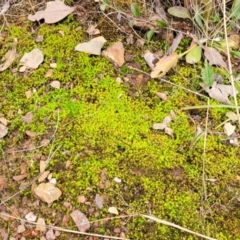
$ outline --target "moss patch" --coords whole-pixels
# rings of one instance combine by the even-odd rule
[[[1,56],[8,49],[14,37],[19,39],[18,51],[21,55],[37,47],[43,51],[45,58],[44,62],[36,71],[12,74],[12,69],[4,71],[0,83],[0,100],[1,112],[10,122],[8,135],[0,144],[3,150],[0,154],[4,160],[1,172],[11,184],[6,189],[7,195],[12,194],[19,188],[20,182],[11,182],[12,176],[20,174],[19,166],[24,162],[27,166],[29,174],[26,184],[39,172],[39,161],[47,159],[50,153],[56,150],[50,160],[48,168],[57,180],[57,185],[63,192],[63,196],[49,208],[42,201],[35,209],[33,204],[35,200],[30,189],[23,191],[19,198],[9,201],[9,205],[20,206],[22,201],[26,196],[36,215],[46,218],[48,224],[61,225],[63,217],[71,212],[65,203],[69,203],[73,209],[80,209],[92,221],[110,216],[107,208],[114,205],[122,215],[136,212],[147,213],[175,223],[192,230],[222,239],[236,239],[239,235],[239,204],[236,197],[239,185],[237,180],[239,165],[239,151],[235,148],[223,144],[218,136],[210,135],[207,140],[206,167],[208,201],[202,201],[202,182],[203,138],[193,147],[195,128],[187,113],[180,110],[184,106],[201,104],[202,100],[187,92],[176,87],[169,86],[153,81],[148,82],[148,87],[133,97],[129,92],[129,87],[117,83],[113,65],[103,58],[73,51],[78,42],[87,41],[81,31],[74,31],[80,25],[68,18],[60,24],[47,26],[43,23],[36,34],[29,34],[29,24],[22,28],[15,26],[4,32],[8,42],[2,44]],[[91,232],[113,235],[113,230],[118,227],[131,239],[196,239],[181,231],[139,218],[134,217],[129,219],[114,219],[92,225]],[[181,65],[170,80],[186,87],[192,84],[188,79],[192,78],[196,82],[196,70]],[[161,122],[172,110],[176,111],[176,118],[170,125],[174,132],[174,138],[152,128],[153,123]],[[218,123],[226,110],[211,110],[211,118]],[[104,209],[98,209],[94,202],[96,194],[104,196]],[[27,112],[32,112],[34,117],[30,125],[20,120]],[[45,77],[51,62],[58,63],[51,77]],[[168,93],[168,101],[163,102],[155,94],[159,91]],[[61,89],[55,89],[49,85],[52,80],[61,81]],[[77,198],[81,195],[85,196],[88,204],[80,204]],[[44,42],[36,43],[34,39],[37,35],[44,35]],[[38,148],[44,139],[51,139],[50,145]],[[26,129],[35,132],[37,136],[31,139],[26,133]],[[199,211],[205,211],[204,217],[205,225],[199,215]],[[26,93],[30,89],[33,93],[32,98],[26,98]],[[116,176],[123,182],[119,185],[113,181]],[[68,227],[74,229],[73,223],[69,219]],[[19,153],[18,150],[28,150],[33,147],[34,150]],[[67,234],[63,233],[59,239],[66,239]],[[11,68],[19,67],[17,60]],[[205,112],[199,111],[204,119]],[[140,59],[141,52],[134,59]],[[63,37],[58,31],[64,31]],[[56,135],[54,133],[57,125]]]

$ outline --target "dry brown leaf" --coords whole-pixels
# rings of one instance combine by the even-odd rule
[[[168,126],[164,123],[154,123],[152,127],[154,130],[163,130]]]
[[[232,124],[228,122],[224,124],[224,131],[227,136],[231,136],[234,132],[236,128],[236,126],[232,125]]]
[[[160,98],[165,101],[167,100],[167,95],[165,93],[157,92],[156,91],[156,95]]]
[[[4,191],[4,188],[6,188],[8,184],[7,185],[6,179],[2,176],[0,176],[0,193],[3,189]]]
[[[174,138],[173,132],[174,133],[172,129],[168,127],[167,126],[164,130],[165,133],[169,135],[173,138]]]
[[[0,123],[0,139],[7,135],[8,132],[8,128],[4,125]]]
[[[40,21],[41,19],[45,19],[45,23],[49,24],[56,23],[63,19],[73,12],[75,9],[74,7],[70,7],[66,5],[65,5],[63,1],[55,0],[57,1],[51,1],[47,3],[47,6],[45,10],[43,11],[39,11],[37,12],[33,15],[29,14],[28,19],[31,21]]]
[[[160,17],[166,22],[168,22],[167,18],[166,13],[160,0],[156,0],[158,1],[154,1],[154,5],[155,3],[154,7],[155,11],[158,15]]]
[[[29,124],[32,122],[33,117],[33,113],[32,112],[28,112],[26,115],[21,118],[21,122],[22,121]]]
[[[208,94],[210,97],[222,103],[231,105],[232,104],[229,99],[229,96],[233,96],[233,90],[231,85],[219,84],[216,82],[215,81],[211,87],[208,87],[203,83],[200,84],[203,88]],[[236,95],[238,93],[237,89],[236,91]]]
[[[60,89],[61,84],[60,83],[59,81],[55,80],[56,81],[52,81],[50,84],[51,87],[58,89]]]
[[[21,163],[20,167],[20,171],[22,175],[23,174],[27,173],[27,165],[25,163]]]
[[[154,69],[155,65],[155,64],[159,59],[156,54],[149,52],[151,51],[146,51],[143,56],[144,59],[148,65],[151,69]]]
[[[118,215],[119,213],[116,207],[109,207],[108,210],[108,212],[113,214]]]
[[[22,65],[22,66],[19,71],[22,72],[29,68],[30,69],[37,69],[39,65],[43,62],[44,58],[42,51],[36,48],[29,52],[30,53],[25,53],[23,57],[22,57],[20,61],[20,65]]]
[[[172,43],[167,52],[167,54],[171,54],[171,53],[175,52],[175,51],[180,43],[183,37],[183,36],[182,32],[178,32],[176,37],[174,38]]]
[[[45,77],[49,78],[52,77],[53,73],[53,69],[49,69],[45,75]]]
[[[25,94],[27,99],[31,98],[32,94],[32,91],[30,90],[26,91]]]
[[[119,67],[123,65],[125,61],[124,58],[124,47],[122,43],[121,42],[117,42],[110,46],[106,49],[106,50],[102,52],[102,56],[106,57],[108,59],[113,62],[116,66],[120,66]]]
[[[97,27],[94,25],[90,25],[87,30],[86,32],[91,36],[92,35],[96,35],[100,34],[100,30],[95,28]]]
[[[217,65],[222,67],[226,69],[227,71],[228,69],[227,65],[224,61],[221,54],[220,55],[219,51],[212,47],[204,47],[204,55],[209,62],[210,65]]]
[[[165,56],[159,60],[151,73],[151,78],[159,78],[165,75],[169,70],[177,65],[178,59],[178,55],[174,53],[167,56]]]
[[[20,181],[24,179],[28,176],[28,173],[23,174],[14,176],[13,175],[13,180],[18,181]]]
[[[0,65],[0,72],[1,72],[7,69],[13,62],[17,57],[18,55],[16,49],[17,43],[18,43],[16,38],[15,37],[13,44],[12,49],[10,50],[4,55],[3,60],[5,60],[5,62],[4,63]]]
[[[94,38],[87,42],[81,43],[76,46],[75,49],[77,51],[83,52],[95,55],[101,55],[101,49],[106,42],[107,42],[105,38],[101,36]]]
[[[33,138],[37,136],[37,133],[29,130],[26,130],[25,132],[27,136],[28,134],[28,136]]]
[[[3,117],[0,117],[0,121],[3,125],[7,126],[8,124],[9,122],[10,124],[10,121]]]
[[[37,44],[38,43],[43,42],[44,38],[44,36],[42,35],[38,35],[36,39]]]

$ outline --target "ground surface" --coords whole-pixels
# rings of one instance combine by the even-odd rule
[[[16,70],[19,66],[19,58],[6,70],[1,73],[0,86],[0,117],[7,119],[8,134],[0,141],[0,193],[1,199],[0,212],[24,219],[29,212],[45,220],[45,224],[78,230],[70,215],[74,210],[81,210],[92,224],[86,232],[136,239],[199,239],[192,235],[138,216],[121,218],[109,212],[110,207],[116,208],[121,217],[137,213],[153,215],[194,231],[219,239],[240,239],[239,185],[240,153],[238,148],[227,144],[222,128],[214,129],[225,120],[226,109],[216,108],[210,110],[205,162],[206,196],[203,191],[202,168],[204,154],[204,138],[196,139],[196,125],[205,129],[206,109],[184,111],[182,107],[206,104],[206,99],[179,87],[157,80],[152,80],[149,76],[127,68],[130,66],[149,73],[151,71],[141,57],[146,49],[154,51],[160,50],[164,52],[168,46],[165,42],[146,43],[143,48],[135,45],[137,38],[134,34],[133,44],[126,43],[128,35],[121,32],[109,20],[96,11],[98,7],[97,3],[87,2],[77,4],[77,11],[59,23],[50,25],[43,23],[33,23],[21,16],[9,20],[10,24],[2,29],[0,56],[4,55],[11,48],[14,38],[18,39],[17,51],[20,57],[34,48],[40,48],[44,55],[44,62],[36,69],[21,73]],[[96,23],[102,34],[108,41],[104,48],[117,41],[124,43],[126,63],[121,67],[116,67],[104,57],[91,55],[74,51],[76,44],[90,40],[86,30],[91,23]],[[34,230],[36,226],[6,217],[0,218],[0,232],[3,239],[39,239],[44,236],[48,239],[55,239],[49,233]],[[49,162],[46,168],[57,182],[56,187],[62,191],[62,195],[52,204],[43,203],[33,192],[38,184],[40,165],[42,161]],[[202,63],[192,67],[181,61],[174,71],[170,72],[166,79],[185,88],[195,91],[199,90],[199,79]],[[153,124],[162,122],[167,115],[174,118],[169,126],[173,131],[172,137],[161,130],[153,130]],[[101,239],[94,237],[54,231],[56,239]],[[59,89],[49,86],[54,79],[62,84]],[[157,96],[157,92],[166,93],[168,98],[165,102]],[[57,67],[49,75],[50,63],[56,63]],[[179,52],[186,48],[187,39],[179,47]],[[36,43],[36,37],[44,35],[43,41]],[[129,31],[128,23],[119,27]],[[22,232],[18,225],[26,225]],[[19,189],[25,189],[15,196]],[[21,9],[26,15],[26,7]],[[121,78],[122,84],[115,80]],[[30,121],[25,119],[30,116]]]

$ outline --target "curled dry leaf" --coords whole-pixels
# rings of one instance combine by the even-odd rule
[[[37,12],[33,15],[29,14],[28,19],[31,21],[39,21],[42,19],[46,20],[45,21],[45,23],[49,24],[56,23],[63,19],[73,12],[75,9],[74,7],[70,7],[66,5],[65,5],[63,1],[55,0],[57,1],[51,1],[47,3],[47,6],[45,10],[43,11],[39,11]]]
[[[15,37],[13,44],[12,49],[10,50],[4,55],[3,60],[5,60],[5,62],[4,63],[0,65],[0,72],[1,72],[7,69],[13,62],[17,57],[18,56],[16,48],[17,44],[17,40]]]
[[[178,32],[176,37],[174,38],[172,43],[167,52],[167,54],[171,54],[171,53],[175,52],[175,51],[177,48],[183,37],[183,36],[182,32]]]
[[[150,68],[152,69],[155,67],[155,63],[160,59],[156,56],[157,55],[150,52],[151,51],[146,51],[143,56],[144,59]]]
[[[224,61],[220,53],[219,52],[219,51],[212,47],[204,47],[204,55],[209,62],[210,65],[217,65],[222,67],[226,69],[227,71],[228,69],[227,65]]]
[[[151,73],[151,78],[159,78],[165,75],[169,70],[177,65],[178,59],[178,55],[174,53],[171,54],[166,56],[165,56],[159,60]]]
[[[203,88],[209,95],[212,98],[222,103],[231,105],[232,104],[228,98],[229,96],[233,96],[233,90],[231,85],[218,84],[217,82],[214,82],[212,86],[211,87],[207,87],[206,84],[202,83],[200,84]],[[238,92],[236,89],[236,94],[238,94]]]
[[[7,183],[5,178],[3,177],[5,176],[0,176],[0,193],[3,189],[4,191],[4,188],[6,188],[8,184]]]
[[[0,139],[6,136],[8,132],[8,128],[4,125],[0,123]]]

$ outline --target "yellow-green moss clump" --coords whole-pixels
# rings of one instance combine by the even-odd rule
[[[43,139],[51,139],[57,125],[57,131],[53,141],[46,147],[38,148],[30,152],[15,156],[15,160],[6,163],[10,168],[10,162],[14,166],[7,176],[9,180],[14,175],[19,174],[20,159],[24,158],[28,166],[30,180],[38,173],[40,159],[46,159],[52,149],[57,150],[51,159],[48,168],[57,180],[57,185],[63,192],[62,197],[51,206],[52,210],[47,212],[45,203],[34,209],[36,214],[45,218],[48,223],[61,224],[61,218],[58,222],[51,213],[56,210],[60,214],[69,214],[70,210],[62,202],[69,202],[72,206],[84,212],[91,221],[109,216],[107,208],[114,205],[122,215],[137,212],[151,214],[195,231],[203,233],[219,239],[237,239],[240,235],[239,205],[237,198],[239,183],[236,179],[239,167],[239,151],[235,148],[225,145],[216,137],[210,136],[207,141],[207,145],[205,173],[207,178],[217,180],[207,182],[208,202],[202,201],[202,171],[203,143],[202,138],[193,149],[195,129],[186,112],[182,112],[179,108],[190,105],[199,105],[203,102],[194,95],[175,87],[166,88],[166,84],[160,84],[155,81],[148,84],[148,88],[134,98],[130,97],[128,87],[116,83],[112,64],[100,56],[92,56],[74,51],[74,47],[80,42],[85,41],[83,32],[74,30],[80,25],[68,19],[59,25],[42,25],[36,34],[29,34],[29,26],[22,28],[15,26],[5,32],[9,37],[10,43],[15,37],[19,39],[18,52],[22,55],[36,47],[43,51],[45,58],[44,63],[36,70],[30,73],[18,73],[13,75],[10,69],[3,72],[0,83],[0,99],[1,113],[10,121],[9,134],[0,144],[4,152],[10,148],[22,148],[30,140],[25,131],[30,130],[38,134],[33,140],[34,146],[40,146]],[[119,227],[125,232],[127,237],[133,239],[196,239],[187,233],[136,217],[128,220],[124,219],[111,220],[106,224],[101,222],[97,227],[93,227],[89,230],[97,233],[112,234],[114,228]],[[160,122],[169,114],[171,110],[175,110],[176,118],[170,125],[174,132],[174,138],[152,128],[153,123]],[[172,78],[172,81],[185,86],[191,84],[185,79],[194,78],[195,71],[183,66]],[[95,194],[104,195],[104,209],[96,209],[94,202]],[[169,96],[168,101],[163,102],[156,95],[157,90],[167,92]],[[28,112],[32,112],[34,116],[32,123],[28,124],[20,120]],[[56,62],[57,66],[51,77],[46,77],[51,62]],[[53,89],[49,84],[53,79],[61,82],[61,89]],[[78,195],[84,195],[90,205],[81,204],[77,201]],[[44,41],[37,44],[34,39],[38,35],[44,35]],[[10,46],[9,42],[2,44],[1,56]],[[20,197],[26,196],[34,201],[30,190],[26,190]],[[25,92],[35,89],[31,98],[26,99]],[[123,182],[119,185],[112,180],[117,176]],[[205,212],[204,219],[200,218],[200,211]],[[59,239],[66,239],[66,234],[62,234]],[[18,67],[18,61],[14,62],[13,68]],[[66,169],[66,162],[70,162],[70,166]],[[18,189],[18,183],[15,183],[14,189]],[[64,31],[64,36],[58,32]],[[94,208],[94,213],[88,210]],[[200,113],[205,114],[201,109]]]

